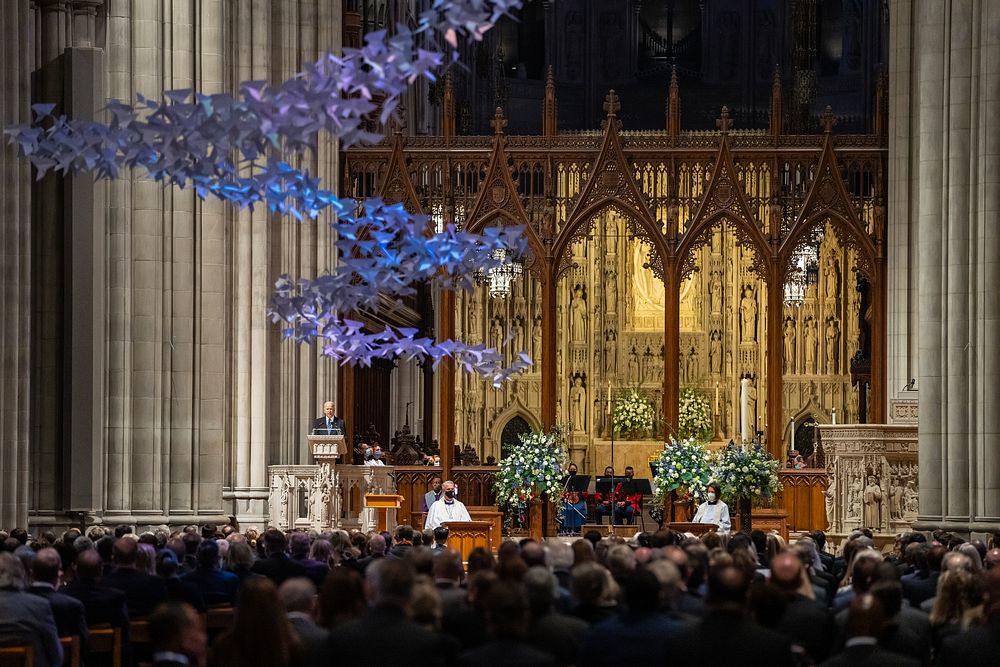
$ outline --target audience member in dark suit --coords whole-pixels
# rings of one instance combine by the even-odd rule
[[[789,550],[778,554],[772,559],[770,583],[784,595],[788,603],[774,630],[786,636],[817,664],[828,657],[836,637],[836,627],[832,613],[824,606],[805,594],[811,589],[811,584],[799,558]]]
[[[276,588],[272,581],[264,577],[256,577],[246,581],[241,589],[233,625],[217,638],[211,645],[207,662],[208,667],[252,667],[256,665],[295,666],[303,664],[303,654],[301,645],[293,631],[278,597]],[[377,645],[373,643],[367,649]]]
[[[29,644],[33,647],[34,665],[42,667],[56,667],[62,664],[63,654],[52,610],[48,602],[39,596],[24,592],[23,588],[26,578],[21,562],[12,553],[0,553],[0,643]]]
[[[875,596],[867,592],[858,594],[850,604],[847,621],[847,638],[843,651],[823,663],[821,667],[919,667],[919,662],[905,656],[893,653],[879,646],[879,639],[885,624],[885,615],[881,604]]]
[[[625,611],[596,625],[592,626],[584,641],[578,661],[580,665],[604,665],[617,663],[626,665],[651,664],[665,664],[668,660],[665,643],[685,629],[685,625],[661,612],[663,596],[659,580],[650,570],[636,570],[626,578],[624,588]]]
[[[528,638],[532,645],[553,657],[558,665],[577,664],[580,647],[588,630],[588,624],[581,619],[556,612],[553,607],[558,594],[558,585],[556,577],[544,567],[531,567],[522,580],[529,603],[530,617]]]
[[[337,430],[341,434],[346,435],[346,425],[343,419],[339,417],[335,414],[335,404],[331,401],[324,402],[324,415],[315,419],[312,425],[311,434],[333,435]]]
[[[156,562],[156,569],[158,576],[162,578],[166,587],[169,601],[188,604],[199,613],[205,613],[206,605],[199,589],[195,584],[184,580],[179,575],[180,563],[174,551],[167,549],[162,549],[157,553]]]
[[[207,637],[202,620],[193,608],[183,603],[169,602],[158,607],[149,618],[149,630],[153,650],[152,657],[152,667],[178,667],[203,664],[206,652]]]
[[[394,544],[388,555],[398,558],[405,558],[409,551],[413,549],[414,529],[409,525],[403,524],[396,527],[394,539]]]
[[[105,624],[109,624],[113,627],[127,628],[128,622],[128,613],[125,594],[120,590],[106,586],[101,582],[102,561],[96,550],[88,549],[79,553],[76,560],[76,571],[74,581],[62,589],[63,593],[81,601],[85,608],[88,627]]]
[[[450,549],[445,549],[438,552],[433,559],[433,572],[434,584],[440,599],[443,614],[460,607],[465,604],[466,591],[461,588],[462,578],[464,574],[464,569],[461,556],[457,551]]]
[[[832,606],[834,613],[838,613],[848,608],[851,602],[856,596],[869,591],[878,576],[878,571],[881,561],[873,550],[862,551],[855,557],[851,566],[851,587],[837,593]],[[869,558],[866,553],[875,556]]]
[[[983,593],[983,612],[986,616],[986,624],[971,628],[963,634],[958,635],[945,639],[938,659],[938,666],[943,667],[965,667],[971,665],[983,665],[994,664],[1000,654],[1000,570],[994,568],[987,571],[983,576],[981,582]]]
[[[311,545],[309,535],[302,532],[292,533],[290,540],[290,556],[292,560],[301,564],[306,569],[306,575],[313,583],[317,590],[321,588],[326,577],[329,573],[330,569],[329,563],[310,558]]]
[[[439,526],[433,529],[433,546],[430,547],[436,553],[446,550],[448,547],[447,542],[449,535],[449,529],[445,526]]]
[[[201,542],[197,554],[197,568],[181,577],[181,581],[195,586],[207,606],[233,605],[235,602],[240,579],[234,574],[221,569],[218,544],[212,538]]]
[[[692,628],[682,632],[667,643],[672,664],[699,664],[704,661],[705,651],[709,650],[718,659],[737,663],[744,667],[758,666],[763,667],[789,666],[793,664],[791,643],[785,636],[759,627],[746,617],[744,611],[750,582],[745,572],[730,566],[723,566],[710,571],[708,578],[708,590],[706,600],[706,614],[702,621]]]
[[[880,639],[880,647],[899,654],[908,656],[926,665],[930,663],[932,644],[932,633],[928,615],[916,609],[903,606],[903,590],[897,578],[897,568],[889,563],[882,563],[879,570],[879,579],[871,588],[871,592],[881,604],[886,620],[884,629]]]
[[[581,564],[574,568],[571,583],[571,594],[578,604],[570,611],[571,615],[585,621],[591,626],[614,616],[617,612],[617,603],[611,591],[611,583],[608,571],[601,566],[591,562]]]
[[[488,641],[461,654],[457,662],[459,666],[481,667],[485,665],[506,666],[547,666],[556,664],[552,656],[534,647],[526,641],[529,622],[528,604],[525,594],[517,584],[500,581],[490,589],[483,602],[486,622],[489,637]]]
[[[263,536],[263,540],[267,557],[256,562],[252,568],[252,572],[262,575],[272,580],[278,586],[287,579],[294,577],[306,576],[306,568],[301,564],[290,559],[286,552],[286,537],[282,531],[274,529],[268,529]]]
[[[904,576],[901,580],[905,597],[912,607],[919,608],[922,603],[936,595],[938,580],[940,576],[942,559],[947,551],[944,546],[937,544],[929,546],[921,544],[914,555],[916,570],[910,575]]]
[[[329,639],[329,631],[315,622],[316,602],[316,589],[311,580],[303,577],[287,579],[278,589],[278,596],[285,609],[289,623],[302,646],[304,659],[306,666],[322,664]]]
[[[130,617],[135,618],[148,616],[158,605],[167,601],[167,591],[163,580],[158,577],[141,572],[136,567],[138,544],[134,539],[120,538],[113,546],[113,556],[116,569],[102,579],[102,583],[107,587],[121,590],[125,595]]]
[[[362,573],[374,562],[386,557],[386,550],[387,546],[385,538],[380,534],[375,534],[370,538],[368,547],[369,555],[359,559],[356,564],[358,571]]]
[[[59,592],[62,572],[60,555],[54,548],[44,548],[38,552],[33,564],[33,582],[28,591],[49,601],[60,637],[79,636],[82,643],[86,645],[87,635],[86,613],[83,603],[77,599]]]
[[[370,607],[364,616],[332,629],[326,655],[330,666],[367,664],[371,658],[373,649],[378,649],[378,664],[388,667],[397,666],[411,667],[415,656],[432,656],[435,663],[448,664],[453,663],[456,647],[452,640],[444,635],[436,634],[422,627],[408,618],[405,610],[412,596],[416,576],[410,566],[401,560],[387,558],[375,562],[366,570],[366,586]]]

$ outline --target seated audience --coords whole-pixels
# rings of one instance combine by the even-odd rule
[[[822,663],[822,667],[858,667],[863,665],[873,667],[918,667],[920,663],[908,657],[893,653],[879,646],[879,640],[887,620],[881,604],[875,596],[867,592],[861,592],[851,600],[846,621],[847,637],[843,650],[837,655]]]
[[[218,543],[211,539],[201,541],[196,555],[197,561],[195,569],[182,576],[182,581],[192,584],[197,587],[206,605],[213,606],[232,605],[235,601],[240,581],[238,576],[221,568]]]
[[[278,586],[287,579],[294,577],[307,576],[306,568],[300,563],[292,560],[286,552],[287,542],[284,532],[271,528],[264,533],[263,540],[266,557],[256,561],[251,569],[253,573],[262,575],[268,578]]]
[[[27,577],[20,561],[10,553],[0,553],[0,644],[28,645],[32,647],[33,664],[37,666],[56,667],[62,664],[63,652],[51,606],[44,598],[24,591]]]
[[[32,583],[27,592],[48,600],[51,607],[59,637],[79,636],[83,644],[86,643],[88,632],[86,620],[86,612],[82,602],[77,599],[60,592],[62,572],[61,559],[55,548],[48,547],[40,550],[33,563]]]
[[[152,667],[183,667],[189,665],[195,666],[203,664],[206,653],[207,637],[203,621],[194,608],[184,603],[170,602],[159,606],[149,617],[149,631],[152,648]]]
[[[302,645],[293,631],[277,595],[277,588],[269,578],[261,577],[247,580],[240,591],[240,597],[232,627],[220,635],[210,648],[207,663],[209,667],[288,667],[301,664],[303,657]]]
[[[115,569],[103,577],[102,582],[104,586],[122,591],[125,596],[130,617],[146,617],[160,604],[167,601],[167,589],[161,578],[138,571],[137,566],[138,543],[133,539],[121,537],[113,545],[113,560]]]

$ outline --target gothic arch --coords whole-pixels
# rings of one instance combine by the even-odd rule
[[[647,201],[635,181],[630,164],[625,158],[619,133],[621,124],[616,115],[620,108],[617,95],[612,89],[606,97],[604,106],[607,116],[603,122],[604,136],[598,156],[565,224],[560,231],[553,246],[553,261],[557,276],[568,267],[565,257],[567,248],[580,238],[587,235],[592,227],[594,218],[607,207],[616,210],[630,223],[634,235],[639,239],[650,244],[657,252],[657,259],[662,262],[668,254],[662,234],[649,209]]]
[[[753,247],[755,251],[755,260],[751,268],[760,278],[766,281],[770,279],[771,248],[756,217],[750,209],[729,150],[728,128],[730,123],[727,109],[723,107],[722,118],[717,122],[722,130],[719,148],[711,178],[695,214],[684,231],[677,249],[678,282],[694,269],[693,263],[694,251],[709,241],[712,229],[718,220],[725,219],[731,221],[733,231],[742,244]]]
[[[492,442],[496,443],[497,449],[497,454],[499,454],[499,448],[503,431],[508,422],[515,417],[519,417],[525,420],[531,429],[536,431],[541,429],[541,424],[534,414],[524,405],[519,397],[515,397],[504,409],[503,411],[494,418],[489,430]]]
[[[379,189],[379,196],[387,203],[402,203],[407,210],[414,214],[422,214],[423,212],[420,202],[412,183],[412,178],[407,168],[403,148],[403,138],[401,133],[395,133],[393,140],[393,146],[387,170]]]

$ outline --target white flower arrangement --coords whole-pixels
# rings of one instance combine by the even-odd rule
[[[703,443],[693,438],[678,440],[672,439],[665,443],[662,451],[650,461],[657,467],[654,479],[657,492],[654,498],[657,504],[661,504],[666,496],[673,491],[678,491],[679,495],[690,496],[697,502],[704,500],[705,488],[710,479],[711,471],[710,457]]]
[[[711,439],[713,431],[713,424],[712,415],[708,399],[700,392],[692,388],[686,388],[681,391],[679,399],[678,426],[678,436],[682,439],[692,438],[703,443],[707,442]]]
[[[637,388],[626,390],[620,394],[615,404],[613,419],[613,427],[617,433],[642,432],[649,432],[653,426],[654,412],[652,404]]]
[[[505,507],[518,507],[544,494],[558,506],[562,503],[562,482],[567,464],[567,453],[565,447],[565,428],[555,425],[549,433],[535,432],[519,435],[520,443],[512,448],[509,454],[499,461],[499,469],[494,478],[498,504]]]
[[[712,478],[718,482],[723,495],[733,498],[743,497],[753,500],[762,498],[769,499],[783,489],[777,474],[779,464],[762,445],[740,446],[731,443],[714,457],[712,468]]]

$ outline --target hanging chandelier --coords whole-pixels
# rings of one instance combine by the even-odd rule
[[[502,264],[476,276],[478,283],[487,285],[489,297],[494,298],[505,298],[511,295],[511,284],[523,274],[523,268],[522,263],[504,248],[498,248],[492,252],[492,258]]]
[[[817,284],[819,275],[818,248],[814,247],[808,247],[796,252],[793,256],[793,264],[786,278],[784,286],[784,303],[789,306],[801,306],[804,302],[807,288]]]

